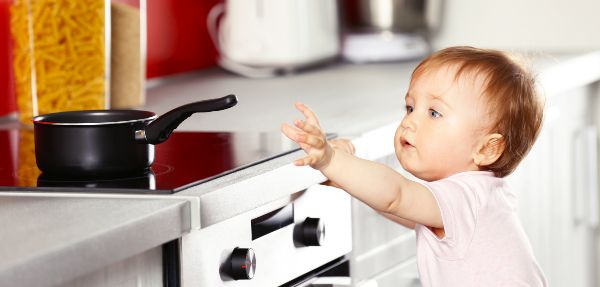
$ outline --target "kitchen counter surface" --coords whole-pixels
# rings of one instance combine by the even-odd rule
[[[141,199],[137,198],[67,197],[52,198],[28,193],[0,193],[0,221],[2,228],[0,239],[0,285],[30,286],[31,277],[41,279],[44,274],[63,282],[62,276],[75,276],[137,253],[180,236],[190,229],[212,224],[264,203],[274,197],[282,197],[281,191],[269,191],[260,187],[271,185],[270,179],[292,174],[296,175],[292,184],[282,181],[278,183],[282,186],[301,186],[300,182],[307,178],[311,181],[323,180],[322,175],[308,168],[295,168],[288,163],[302,152],[297,152],[286,157],[226,176],[181,195],[200,198],[197,206],[184,198],[169,197]],[[345,136],[354,137],[384,126],[393,126],[399,122],[404,114],[404,94],[408,86],[410,75],[417,62],[359,65],[336,64],[290,76],[272,79],[246,79],[215,68],[149,82],[145,109],[161,114],[172,108],[194,101],[219,97],[232,93],[238,96],[239,104],[232,109],[204,114],[195,114],[182,124],[178,130],[223,131],[278,131],[281,124],[301,117],[292,104],[299,100],[312,107],[317,113],[325,130]],[[534,65],[542,88],[549,99],[561,92],[600,80],[600,51],[574,55],[552,56],[537,55]],[[254,186],[243,193],[249,199],[244,207],[236,210],[222,202],[248,186]],[[213,218],[197,218],[202,222],[192,222],[195,214],[212,208],[225,208],[229,213]],[[217,190],[228,196],[222,197],[215,196]],[[10,122],[0,128],[15,127]],[[33,269],[40,276],[29,276]],[[74,272],[65,275],[64,269]]]
[[[0,196],[0,282],[0,286],[51,286],[64,283],[80,275],[88,273],[99,268],[119,261],[180,237],[184,233],[190,230],[189,214],[190,206],[188,201],[181,199],[164,198],[160,199],[134,199],[30,197],[25,194],[21,196]]]

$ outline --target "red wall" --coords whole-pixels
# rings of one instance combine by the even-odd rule
[[[148,43],[147,56],[147,77],[150,78],[193,70],[215,65],[217,53],[210,39],[206,26],[206,18],[209,11],[220,0],[147,0],[147,6],[148,34],[147,39]]]
[[[9,36],[10,35],[9,24],[10,19],[9,14],[9,8],[11,0],[0,0],[0,116],[2,116],[15,111],[16,109],[14,86],[12,66],[10,64],[12,61],[11,42]]]

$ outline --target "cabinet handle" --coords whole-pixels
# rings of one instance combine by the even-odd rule
[[[598,179],[598,135],[595,126],[587,126],[575,133],[574,146],[574,160],[573,165],[574,169],[573,200],[573,214],[575,225],[584,224],[591,228],[596,228],[600,222]]]
[[[596,127],[592,126],[589,126],[583,131],[586,144],[586,148],[587,160],[585,168],[587,172],[586,175],[586,188],[589,193],[588,201],[588,226],[595,229],[598,225],[600,220],[599,206],[599,202],[598,175],[598,135]]]

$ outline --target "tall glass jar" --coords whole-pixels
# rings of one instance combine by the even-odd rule
[[[14,0],[11,9],[11,33],[13,40],[13,65],[19,118],[22,123],[31,124],[32,116],[60,111],[108,108],[110,49],[110,5],[108,0]]]

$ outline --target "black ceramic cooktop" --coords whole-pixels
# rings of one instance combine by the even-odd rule
[[[68,176],[54,177],[45,176],[37,167],[35,161],[35,151],[33,131],[23,129],[19,130],[0,130],[0,191],[16,190],[20,191],[77,192],[162,194],[175,193],[190,187],[297,150],[297,146],[279,133],[229,133],[197,132],[174,132],[167,141],[156,146],[154,163],[149,171],[135,175],[124,175],[111,178],[72,178]]]

